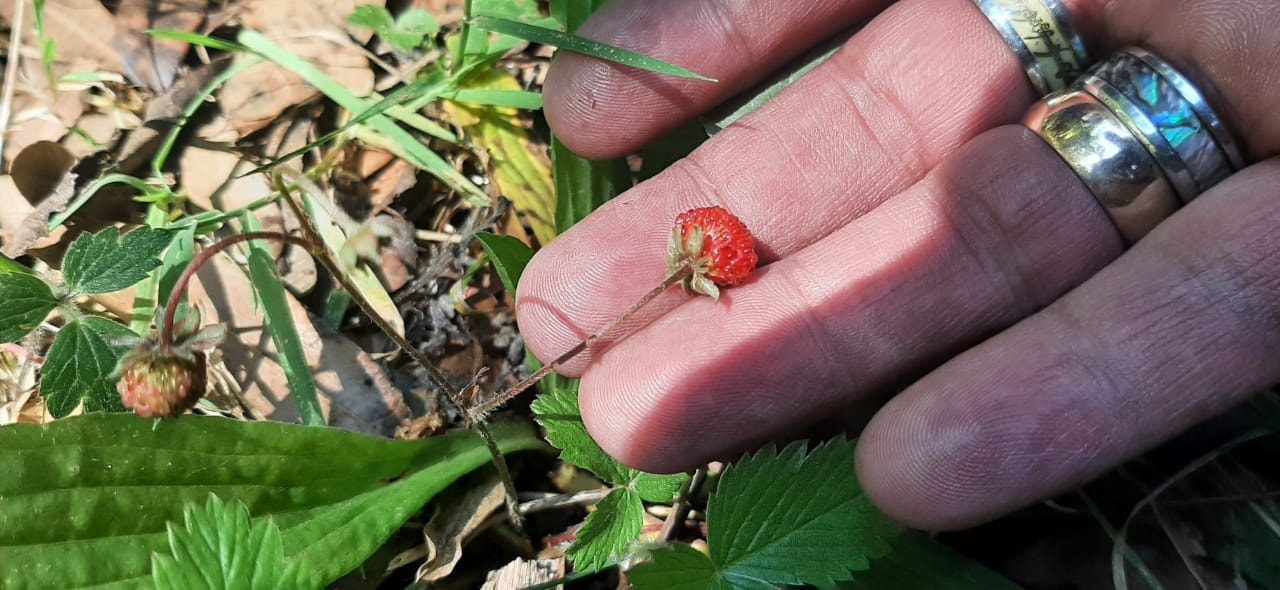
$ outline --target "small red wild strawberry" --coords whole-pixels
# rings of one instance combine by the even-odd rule
[[[719,299],[720,288],[740,285],[748,280],[758,264],[754,238],[743,222],[723,207],[712,206],[692,209],[677,216],[668,241],[667,276],[662,283],[647,293],[604,328],[588,337],[525,379],[489,400],[475,405],[473,409],[478,415],[494,410],[620,327],[635,313],[672,286],[679,284],[687,290]]]
[[[721,206],[691,209],[677,217],[669,239],[667,264],[669,275],[676,275],[686,263],[692,268],[692,274],[680,282],[684,288],[719,299],[719,287],[735,286],[744,283],[759,264],[753,237],[743,222]]]

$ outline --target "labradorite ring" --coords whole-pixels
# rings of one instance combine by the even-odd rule
[[[1063,89],[1075,81],[1090,64],[1088,53],[1082,38],[1073,25],[1068,12],[1060,0],[973,0],[1019,59],[1031,83],[1041,96]]]
[[[1184,204],[1244,166],[1241,155],[1225,124],[1190,80],[1156,55],[1138,48],[1128,48],[1099,64],[1069,88],[1048,96],[1031,108],[1023,123],[1038,134],[1066,161],[1100,202],[1127,243],[1135,242]]]

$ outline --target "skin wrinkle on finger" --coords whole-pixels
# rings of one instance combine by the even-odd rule
[[[578,343],[578,333],[590,333],[607,323],[653,285],[628,280],[623,286],[613,277],[651,276],[664,270],[665,237],[655,240],[647,236],[669,231],[671,220],[682,211],[714,200],[735,213],[753,230],[766,260],[784,257],[815,242],[918,180],[919,170],[904,170],[895,151],[909,151],[937,159],[987,128],[1016,120],[1032,99],[1030,86],[1012,53],[970,0],[908,0],[892,7],[864,29],[833,58],[737,125],[730,127],[678,164],[609,203],[538,253],[528,267],[519,294],[519,322],[533,353],[550,359]],[[618,236],[627,236],[627,248],[598,261],[609,266],[586,269],[584,252],[617,250]],[[562,373],[578,377],[606,342],[566,364]],[[642,325],[672,308],[669,301],[649,306],[636,316],[635,325]],[[911,129],[927,134],[928,149],[889,143],[895,135],[904,142],[915,136]],[[930,75],[922,85],[913,75],[920,71]],[[839,63],[856,60],[867,65],[850,68]]]
[[[1014,508],[1070,488],[1280,380],[1280,252],[1273,230],[1280,221],[1280,161],[1273,160],[1244,171],[1190,204],[1108,268],[1052,306],[946,364],[893,400],[865,431],[859,451],[860,479],[877,504],[907,524],[930,529],[953,529],[980,523]],[[932,438],[930,432],[965,431],[966,438]]]
[[[1029,255],[1044,262],[1044,267],[1003,266],[1041,275],[1043,305],[1114,257],[1121,250],[1118,238],[1107,234],[1110,224],[1076,178],[1048,147],[1022,127],[1005,127],[987,133],[947,161],[911,190],[803,251],[767,267],[755,281],[726,292],[720,305],[705,299],[690,300],[607,351],[584,375],[580,396],[584,420],[601,447],[628,464],[649,471],[678,471],[733,450],[745,442],[779,433],[793,423],[811,421],[944,359],[957,343],[973,343],[1030,312],[1020,281],[990,281],[983,275],[992,262],[973,258],[973,252]],[[954,222],[972,217],[952,210],[975,206],[974,199],[986,199],[998,220],[979,223]],[[975,248],[964,243],[1002,238],[990,225],[1027,227],[1026,232],[1007,232],[1025,241]],[[1027,206],[1020,199],[1038,199],[1044,206]],[[1025,168],[1047,170],[1041,175],[1026,176]],[[927,333],[915,329],[923,323],[932,327]],[[979,166],[984,162],[1008,162],[1002,165]]]
[[[689,67],[720,80],[717,84],[672,79],[571,54],[558,55],[546,84],[546,113],[552,129],[576,152],[592,158],[616,157],[632,151],[755,83],[820,39],[826,38],[882,10],[891,0],[821,0],[794,2],[787,0],[762,0],[735,3],[727,0],[613,0],[584,24],[578,34]]]

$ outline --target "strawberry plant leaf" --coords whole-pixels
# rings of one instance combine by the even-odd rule
[[[64,257],[62,270],[69,290],[73,293],[93,294],[113,292],[129,287],[145,279],[150,272],[161,264],[160,255],[168,247],[173,235],[170,231],[148,227],[141,227],[122,235],[117,228],[111,227],[94,234],[83,234],[72,243]]]
[[[49,349],[43,366],[40,388],[51,415],[60,418],[67,416],[83,401],[85,412],[120,412],[124,410],[112,376],[123,353],[139,337],[124,326],[103,318],[89,316],[71,321],[60,330]]]
[[[685,68],[629,50],[553,29],[503,18],[488,16],[476,16],[471,19],[471,25],[478,28],[519,38],[528,41],[545,45],[646,71],[683,78],[715,83],[715,79],[703,76]]]
[[[888,540],[891,550],[887,555],[872,560],[870,568],[865,571],[854,572],[852,581],[837,583],[838,590],[934,590],[940,588],[951,590],[1018,590],[1018,585],[936,540],[919,533],[908,532]]]
[[[533,255],[533,250],[518,239],[510,236],[492,234],[485,232],[477,232],[476,236],[485,250],[493,264],[505,289],[514,297],[520,276]]]
[[[668,502],[672,500],[676,492],[688,478],[688,474],[660,475],[649,474],[624,466],[608,455],[589,435],[582,420],[578,403],[577,380],[573,381],[565,386],[542,393],[532,404],[535,420],[545,429],[547,441],[561,451],[561,458],[565,461],[590,471],[605,481],[614,485],[633,489],[642,500],[654,502]]]
[[[166,523],[182,521],[184,505],[205,502],[212,491],[228,502],[243,501],[255,523],[270,517],[281,532],[284,560],[304,562],[323,585],[358,567],[432,497],[461,476],[491,462],[483,441],[472,432],[456,432],[419,441],[394,441],[323,428],[267,422],[245,422],[191,415],[172,420],[147,420],[128,414],[76,416],[43,425],[20,424],[0,427],[0,523],[0,588],[151,588],[151,554],[168,552]],[[494,423],[491,428],[503,453],[540,448],[542,444],[527,423]]]
[[[579,573],[597,571],[623,558],[632,544],[637,540],[643,525],[644,508],[641,498],[635,490],[627,488],[616,488],[598,503],[583,525],[578,529],[573,543],[566,553],[573,561],[575,571]]]
[[[733,585],[718,572],[715,565],[708,556],[685,544],[678,544],[671,547],[652,551],[651,560],[637,566],[628,573],[628,578],[635,590],[732,590],[738,587]],[[777,588],[777,586],[765,584],[764,588]]]
[[[886,555],[891,549],[886,540],[901,533],[901,528],[879,512],[861,490],[854,473],[854,442],[837,438],[808,451],[804,442],[792,444],[778,453],[772,446],[746,457],[725,471],[707,507],[709,556],[708,561],[715,576],[706,585],[689,587],[759,589],[805,584],[828,588],[837,582],[852,579],[852,570],[866,570],[872,559]],[[654,550],[652,562],[635,567],[633,580],[640,589],[666,586],[642,586],[639,580],[667,579],[663,569],[674,564],[684,568],[692,567],[691,555],[672,555],[673,549]]]
[[[248,269],[252,287],[262,308],[266,328],[279,354],[277,359],[286,377],[292,398],[298,410],[302,424],[322,427],[326,422],[320,405],[313,374],[297,330],[284,286],[276,270],[276,263],[262,239],[249,242]],[[254,216],[247,214],[242,217],[247,231],[252,231],[260,229]]]
[[[182,527],[169,522],[168,535],[170,554],[153,554],[152,572],[157,590],[196,588],[261,589],[303,590],[321,586],[300,561],[285,561],[281,533],[270,517],[252,521],[247,507],[240,501],[225,502],[211,494],[206,505],[190,504],[185,508]]]
[[[22,272],[0,272],[0,343],[15,342],[23,338],[38,326],[56,306],[58,302],[48,285],[36,276]]]

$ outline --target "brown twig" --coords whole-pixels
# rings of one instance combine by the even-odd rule
[[[496,395],[490,400],[476,405],[475,411],[482,415],[497,409],[516,396],[537,383],[567,362],[619,328],[638,311],[673,286],[691,277],[694,269],[689,263],[685,263],[668,276],[662,283],[647,293],[604,328],[582,340],[576,345],[525,379],[503,392]]]
[[[691,478],[681,487],[671,511],[664,522],[659,535],[660,542],[669,542],[674,540],[676,534],[683,525],[691,507],[689,498],[698,492],[705,480],[707,472],[705,467],[696,470]]]

